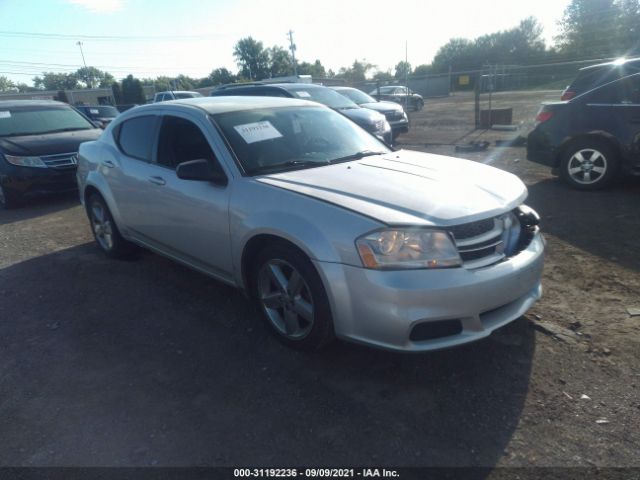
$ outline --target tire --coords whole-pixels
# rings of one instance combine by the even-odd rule
[[[20,196],[15,192],[0,185],[0,207],[8,210],[15,208],[20,205]]]
[[[619,165],[619,160],[613,148],[605,142],[596,139],[574,142],[565,150],[560,163],[560,175],[564,182],[575,189],[584,190],[596,190],[604,188],[610,185],[616,177]]]
[[[414,110],[416,111],[420,111],[424,106],[424,101],[419,99],[415,101],[414,106]]]
[[[87,203],[87,213],[89,217],[91,228],[98,246],[107,257],[117,259],[130,259],[136,250],[135,245],[129,242],[122,237],[113,218],[111,213],[104,200],[99,194],[92,194]]]
[[[284,344],[295,349],[310,351],[320,350],[334,340],[333,322],[328,298],[320,277],[312,263],[305,254],[291,246],[277,243],[266,247],[257,255],[255,265],[252,272],[252,294],[271,332]]]

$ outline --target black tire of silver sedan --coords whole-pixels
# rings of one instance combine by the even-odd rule
[[[7,189],[0,184],[0,208],[8,209],[12,209],[16,207],[20,204],[20,200],[19,196],[12,191]]]
[[[419,99],[415,101],[414,106],[414,110],[416,111],[420,111],[424,106],[424,101],[420,99]]]
[[[97,194],[92,194],[87,203],[87,211],[89,218],[92,231],[97,244],[100,248],[108,257],[118,259],[129,259],[136,250],[134,245],[123,238],[120,233],[108,207],[102,197]]]
[[[334,338],[333,322],[328,298],[320,277],[312,263],[303,253],[287,245],[275,244],[264,248],[257,256],[252,278],[252,292],[259,308],[272,332],[283,344],[297,349],[309,351],[319,350],[331,342]]]
[[[612,148],[604,142],[596,140],[586,140],[574,143],[567,148],[561,160],[560,169],[560,175],[565,182],[572,187],[581,190],[596,190],[604,188],[610,185],[616,177],[619,163],[618,157]]]

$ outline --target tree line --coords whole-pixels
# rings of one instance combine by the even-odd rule
[[[350,66],[341,68],[336,72],[326,68],[318,58],[313,62],[296,62],[296,70],[299,75],[310,75],[315,78],[337,78],[353,83],[369,80],[390,81],[403,79],[408,76],[416,77],[453,71],[475,70],[487,65],[535,65],[587,59],[640,55],[640,0],[572,0],[566,8],[559,24],[560,30],[553,46],[547,46],[542,36],[542,25],[533,17],[525,18],[514,28],[484,35],[474,39],[452,38],[438,50],[431,64],[414,66],[404,61],[398,62],[393,70],[382,71],[364,59],[356,59]],[[144,103],[142,85],[153,85],[156,90],[187,90],[236,82],[243,82],[292,75],[294,70],[293,60],[289,51],[279,46],[265,47],[263,43],[249,36],[241,39],[235,44],[233,53],[238,69],[235,73],[225,68],[216,68],[205,78],[194,78],[184,75],[137,79],[131,75],[119,82],[109,73],[93,67],[81,68],[72,73],[45,72],[33,78],[33,87],[23,84],[15,84],[5,77],[0,76],[0,91],[59,90],[81,88],[112,87],[118,103]]]

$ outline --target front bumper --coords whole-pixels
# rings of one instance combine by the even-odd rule
[[[442,349],[478,340],[488,336],[496,329],[518,318],[528,310],[541,295],[541,278],[544,255],[544,244],[541,234],[537,233],[527,248],[513,257],[488,267],[475,270],[460,268],[432,270],[378,271],[334,263],[314,262],[326,286],[332,309],[336,335],[343,339],[391,350],[410,352],[420,352]],[[412,340],[412,332],[417,325],[458,319],[461,332],[427,340]]]
[[[76,172],[75,168],[64,170],[57,170],[50,168],[42,168],[12,167],[5,173],[0,173],[0,183],[5,189],[10,191],[19,196],[25,196],[72,191],[77,190]]]

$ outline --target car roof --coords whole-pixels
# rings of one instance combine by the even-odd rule
[[[215,114],[254,109],[299,106],[306,106],[321,107],[323,106],[315,102],[291,98],[260,96],[230,96],[204,97],[181,99],[136,107],[136,112],[142,112],[146,109],[171,107],[171,105],[192,106],[200,108],[210,114]]]
[[[306,83],[294,82],[272,83],[252,82],[250,83],[237,83],[222,85],[218,87],[214,90],[231,90],[236,88],[253,87],[251,88],[264,87],[273,87],[282,89],[287,90],[295,90],[311,88],[321,89],[327,87],[320,85]]]
[[[63,102],[56,101],[52,100],[0,100],[0,109],[6,108],[27,107],[50,106],[59,106],[63,107],[69,105]]]
[[[640,63],[640,56],[635,58],[625,59],[620,59],[613,61],[603,63],[589,66],[581,68],[580,71],[584,71],[594,69],[609,67],[614,67],[626,65],[632,63]]]

